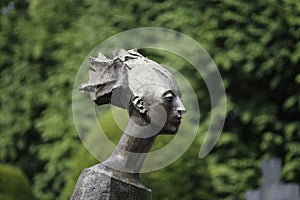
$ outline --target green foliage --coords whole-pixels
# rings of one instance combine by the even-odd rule
[[[197,156],[199,152],[200,140],[195,141],[184,155],[177,160],[169,166],[154,172],[143,174],[142,179],[144,182],[144,184],[152,189],[152,199],[160,199],[162,200],[167,199],[197,200],[218,199],[216,193],[211,192],[213,189],[213,183],[210,174],[209,168],[207,164],[207,159],[200,160]],[[162,142],[159,140],[164,140],[166,136],[161,136],[157,142]]]
[[[31,190],[28,179],[20,169],[16,167],[5,165],[0,165],[0,183],[1,187],[0,194],[0,199],[3,200],[16,200],[20,199],[20,195],[22,195],[22,199],[25,200],[31,200],[32,198]]]
[[[300,31],[300,3],[292,0],[282,1],[273,0],[250,2],[239,0],[213,1],[189,1],[169,0],[159,1],[117,0],[113,1],[77,0],[55,1],[37,0],[26,1],[16,0],[13,7],[9,9],[10,1],[1,1],[0,30],[0,128],[0,161],[21,167],[32,182],[34,198],[43,200],[58,199],[68,199],[81,170],[98,162],[84,149],[76,133],[71,111],[71,94],[76,72],[87,53],[103,40],[121,31],[144,26],[159,26],[180,31],[192,37],[205,47],[220,69],[227,92],[228,114],[223,132],[214,150],[205,159],[199,160],[197,154],[210,118],[210,100],[205,84],[200,76],[187,65],[185,61],[163,52],[145,51],[147,56],[169,66],[173,66],[188,78],[197,93],[201,114],[199,137],[184,155],[170,166],[158,171],[143,175],[144,183],[153,189],[153,199],[243,199],[246,191],[260,185],[260,164],[263,159],[275,156],[282,158],[283,162],[282,176],[284,181],[300,183],[299,165],[300,161],[299,147],[300,125],[298,116],[300,109]],[[111,117],[111,113],[100,114],[100,123],[111,140],[116,144],[121,134]],[[172,137],[163,137],[158,139],[153,149],[159,149],[170,141]]]
[[[254,177],[259,171],[259,165],[263,159],[274,156],[282,158],[284,162],[283,171],[283,180],[294,181],[299,180],[299,174],[295,173],[299,165],[299,156],[295,147],[300,145],[299,136],[300,132],[299,125],[299,120],[296,113],[299,112],[299,87],[296,82],[299,71],[299,58],[293,59],[291,55],[299,55],[296,47],[299,43],[299,37],[293,23],[300,23],[291,19],[291,13],[297,14],[292,18],[298,19],[299,3],[293,2],[259,1],[254,4],[241,1],[225,1],[212,10],[223,10],[221,18],[218,12],[212,12],[206,17],[219,22],[209,29],[210,37],[215,37],[208,46],[213,48],[212,55],[221,70],[226,86],[229,104],[229,113],[223,133],[217,146],[214,150],[210,165],[213,170],[214,182],[216,181],[216,191],[226,199],[242,199],[246,187],[257,187],[259,179]],[[241,164],[241,166],[231,165],[232,161]],[[224,152],[223,155],[217,152]]]

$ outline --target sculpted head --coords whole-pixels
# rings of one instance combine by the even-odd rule
[[[181,120],[182,114],[186,111],[181,99],[181,93],[175,80],[171,73],[155,62],[144,57],[135,50],[120,50],[120,53],[114,53],[112,60],[108,59],[101,54],[98,55],[98,58],[90,58],[90,65],[89,82],[83,85],[81,90],[90,92],[91,99],[97,104],[100,105],[109,103],[127,109],[130,117],[135,123],[141,126],[147,126],[150,124],[154,127],[158,127],[156,134],[175,134],[178,130]]]

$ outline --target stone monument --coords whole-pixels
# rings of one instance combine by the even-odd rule
[[[279,159],[273,158],[263,162],[262,166],[263,182],[262,186],[258,189],[256,190],[248,191],[246,194],[246,200],[299,200],[299,189],[298,185],[294,184],[284,184],[280,182],[281,162]]]
[[[72,195],[71,200],[151,200],[151,190],[145,187],[141,181],[139,176],[139,172],[148,153],[156,137],[160,134],[173,134],[177,133],[185,108],[181,99],[181,93],[175,80],[170,72],[157,63],[143,56],[135,50],[121,50],[118,52],[113,52],[113,58],[109,59],[100,53],[97,58],[90,58],[89,81],[80,88],[82,91],[90,93],[91,100],[98,105],[109,104],[109,103],[127,110],[130,118],[127,126],[118,144],[110,157],[102,163],[83,170],[78,180]]]

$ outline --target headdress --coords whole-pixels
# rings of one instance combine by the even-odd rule
[[[118,53],[115,49],[113,52],[113,59],[109,59],[105,57],[102,53],[99,53],[97,58],[90,57],[89,62],[90,63],[89,70],[89,79],[88,83],[82,84],[80,90],[84,92],[89,92],[91,100],[95,102],[98,105],[106,104],[111,103],[112,91],[124,91],[128,86],[128,82],[127,71],[131,69],[132,66],[130,66],[133,61],[142,60],[147,59],[138,53],[136,49],[128,50],[121,49]],[[121,105],[124,103],[116,102],[114,103],[121,107],[125,107],[128,105]],[[119,99],[119,101],[124,101],[124,94],[122,97],[123,99]]]

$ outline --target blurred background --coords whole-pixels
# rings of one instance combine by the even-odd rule
[[[207,128],[210,116],[210,100],[205,84],[200,76],[196,73],[182,60],[172,60],[172,56],[159,56],[150,51],[148,56],[160,62],[169,63],[188,78],[197,94],[201,115],[199,132],[191,146],[181,158],[167,167],[160,170],[142,175],[144,184],[153,190],[153,200],[202,200],[221,199],[228,200],[245,199],[245,191],[261,186],[261,173],[260,168],[262,160],[272,157],[280,157],[283,163],[282,182],[300,183],[300,10],[300,2],[296,0],[259,0],[254,2],[242,0],[192,0],[188,1],[170,0],[143,1],[135,0],[17,0],[13,1],[1,0],[0,27],[0,200],[33,199],[40,200],[69,199],[81,170],[98,163],[83,146],[76,132],[71,109],[73,85],[78,68],[85,57],[97,44],[109,37],[122,31],[143,26],[158,26],[176,30],[188,35],[200,43],[211,56],[217,65],[223,78],[227,95],[227,115],[223,132],[212,152],[205,158],[199,160],[198,155],[203,138],[202,130]],[[121,132],[114,122],[110,111],[99,116],[99,120],[108,131],[111,140],[117,142]],[[171,139],[166,136],[156,141],[157,148]]]

